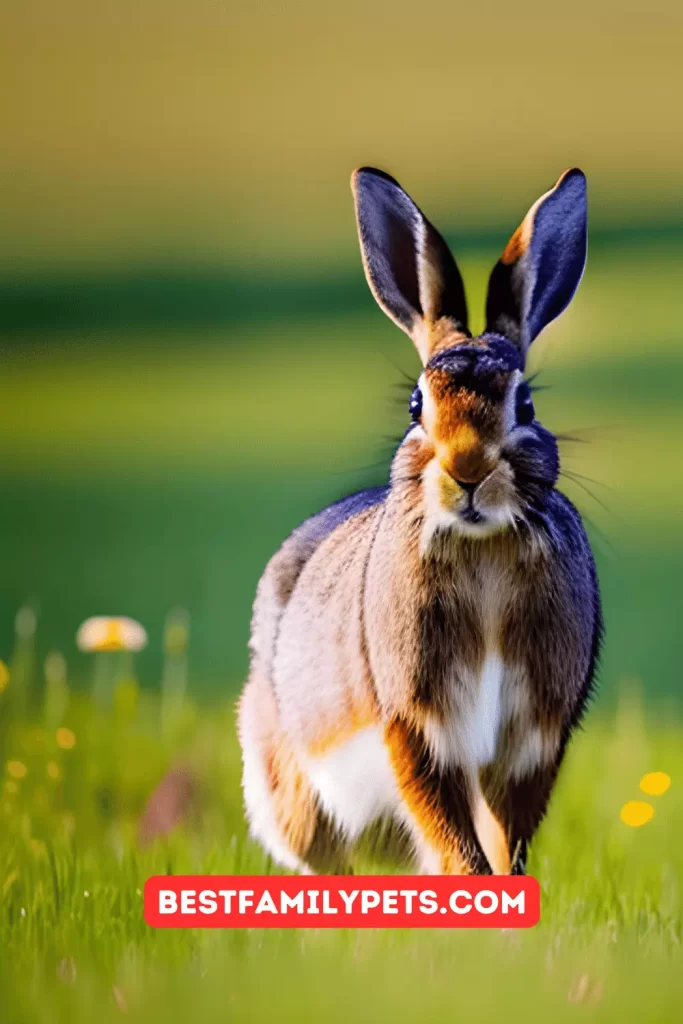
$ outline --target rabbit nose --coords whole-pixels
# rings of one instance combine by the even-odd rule
[[[480,447],[458,452],[453,456],[449,469],[450,474],[459,486],[470,493],[486,477],[492,468]]]

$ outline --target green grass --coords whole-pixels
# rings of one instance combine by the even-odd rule
[[[269,555],[301,518],[344,493],[382,477],[386,435],[401,430],[406,402],[392,411],[392,385],[415,366],[408,341],[368,304],[329,319],[299,317],[177,331],[167,349],[162,334],[139,327],[9,340],[4,352],[0,410],[0,565],[0,657],[10,658],[15,609],[29,599],[40,615],[27,711],[16,700],[16,675],[0,698],[0,1017],[3,1022],[143,1020],[393,1020],[468,1019],[671,1021],[679,1018],[682,989],[680,884],[683,877],[683,752],[679,668],[682,485],[678,467],[683,429],[677,298],[683,255],[680,249],[643,251],[598,253],[572,308],[535,346],[531,364],[552,387],[536,396],[543,420],[555,430],[572,432],[591,443],[563,446],[564,465],[592,479],[564,484],[592,525],[606,612],[607,636],[598,702],[574,742],[529,865],[543,887],[542,924],[529,934],[373,932],[151,932],[141,920],[144,878],[161,871],[261,872],[271,865],[244,833],[232,701],[245,669],[249,611],[258,577]],[[91,667],[75,648],[75,629],[88,614],[121,612],[135,616],[149,629],[150,644],[135,663],[145,685],[136,705],[121,698],[113,711],[97,711],[82,690]],[[175,604],[190,609],[193,696],[213,694],[212,706],[187,706],[171,732],[161,729],[159,696],[164,614]],[[157,781],[176,763],[188,764],[199,782],[196,810],[184,828],[149,849],[140,849],[136,824]],[[622,803],[636,797],[643,772],[665,770],[674,780],[647,826],[633,832],[618,819]],[[37,670],[48,650],[64,651],[75,694],[63,721],[44,701]],[[483,264],[464,267],[476,309],[483,303]],[[73,750],[57,746],[57,726],[74,731]],[[25,766],[25,777],[14,778],[7,762]]]
[[[239,760],[230,705],[200,711],[187,704],[171,733],[162,731],[156,698],[120,699],[113,709],[98,712],[87,697],[73,698],[62,724],[75,734],[73,749],[58,746],[54,716],[10,717],[11,681],[2,705],[2,796],[0,800],[0,985],[4,1022],[117,1020],[124,1011],[131,1020],[349,1020],[465,1019],[487,1021],[503,1011],[509,1019],[674,1021],[682,995],[681,927],[683,730],[676,720],[645,720],[637,691],[625,687],[615,716],[593,712],[584,731],[575,737],[547,818],[533,847],[530,868],[542,886],[542,923],[530,933],[248,931],[244,932],[153,931],[143,923],[141,891],[149,874],[164,872],[259,873],[273,869],[260,850],[246,838],[239,787]],[[150,848],[140,849],[136,828],[147,798],[170,764],[184,763],[197,777],[198,797],[186,825]],[[638,798],[640,775],[653,769],[669,772],[674,784],[664,796],[649,798],[656,806],[655,818],[640,830],[631,830],[618,819],[623,802]]]

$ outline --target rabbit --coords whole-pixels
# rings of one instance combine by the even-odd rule
[[[354,845],[373,822],[386,821],[408,845],[414,871],[429,874],[523,874],[530,842],[543,817],[571,734],[581,718],[593,689],[603,630],[597,571],[579,513],[557,487],[559,463],[557,440],[536,418],[530,387],[523,375],[528,348],[541,330],[567,307],[581,279],[586,261],[586,177],[572,168],[533,204],[490,274],[484,334],[471,336],[462,279],[448,245],[394,178],[369,166],[353,172],[352,185],[363,264],[370,288],[379,306],[412,340],[424,366],[409,401],[410,423],[394,454],[388,485],[352,494],[302,523],[271,559],[257,588],[250,641],[251,667],[238,707],[245,806],[251,833],[283,868],[303,872],[352,870]]]

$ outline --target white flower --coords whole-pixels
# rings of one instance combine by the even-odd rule
[[[124,617],[115,617],[98,616],[87,619],[80,627],[76,637],[79,650],[90,652],[113,651],[128,651],[135,652],[144,648],[147,643],[147,633],[141,624],[130,618]]]

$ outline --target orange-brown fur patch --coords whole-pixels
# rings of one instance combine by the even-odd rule
[[[478,483],[491,472],[496,463],[495,458],[491,458],[490,452],[475,431],[468,424],[464,424],[455,435],[451,444],[443,446],[444,450],[440,454],[442,464],[449,474],[456,480],[468,483]]]
[[[501,259],[502,263],[508,265],[516,263],[524,254],[527,250],[531,237],[531,226],[528,222],[528,216],[520,225],[513,234],[507,244],[502,254]]]
[[[421,740],[403,722],[396,720],[386,727],[385,740],[400,794],[422,842],[437,854],[440,872],[446,874],[465,874],[471,871],[468,855],[464,849],[458,830],[448,817],[440,801],[436,776],[424,770],[419,747]]]
[[[313,840],[318,818],[317,797],[308,780],[299,767],[295,754],[283,739],[278,746],[271,746],[266,755],[266,765],[276,819],[279,827],[291,850],[303,860]]]
[[[511,866],[511,855],[509,847],[509,841],[504,828],[500,821],[490,808],[481,790],[475,798],[474,823],[490,864],[495,874],[509,874]]]
[[[436,320],[428,322],[427,326],[428,340],[428,358],[432,358],[437,352],[445,350],[461,343],[474,344],[481,344],[484,348],[485,342],[480,343],[479,339],[472,339],[456,327],[453,321],[446,317],[442,317]]]
[[[281,731],[277,706],[271,685],[261,673],[252,673],[238,704],[238,729],[242,746],[254,746],[261,758],[276,821],[284,839],[294,854],[303,860],[313,840],[319,815],[316,796],[309,783],[300,770],[294,750]]]
[[[467,482],[478,482],[493,469],[497,461],[497,452],[502,430],[502,415],[500,405],[464,388],[452,389],[448,373],[440,370],[432,370],[427,373],[428,384],[436,407],[435,422],[429,428],[437,455],[444,469],[455,478]]]
[[[446,370],[436,369],[427,370],[426,375],[431,394],[437,407],[437,421],[435,425],[435,436],[437,440],[450,440],[463,422],[468,422],[472,428],[488,440],[500,431],[502,411],[499,402],[494,402],[481,395],[462,387],[458,388],[453,387],[451,375]],[[502,375],[495,382],[504,391],[505,381]]]
[[[380,720],[377,707],[368,701],[365,705],[347,709],[348,713],[336,723],[332,729],[318,736],[313,743],[308,745],[307,752],[311,757],[320,757],[345,744],[360,730],[378,725]]]

